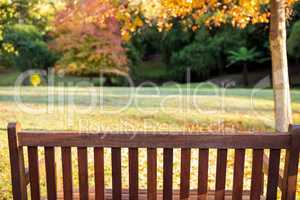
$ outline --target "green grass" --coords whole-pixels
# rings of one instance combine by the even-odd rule
[[[1,73],[0,71],[0,86],[9,86],[14,85],[15,82],[20,73],[21,72],[15,71],[11,71],[9,72]]]
[[[225,131],[229,132],[242,131],[273,131],[274,120],[273,113],[273,95],[272,90],[260,90],[252,97],[252,89],[240,89],[214,90],[207,87],[198,90],[194,93],[195,85],[190,89],[185,85],[181,85],[180,90],[175,87],[161,87],[159,94],[155,88],[148,88],[134,89],[134,93],[130,93],[132,89],[124,87],[107,87],[101,88],[77,87],[55,87],[51,88],[43,87],[22,87],[20,91],[20,97],[25,105],[36,112],[40,112],[46,108],[45,112],[35,114],[31,112],[27,113],[14,102],[16,92],[13,87],[0,87],[0,199],[11,199],[10,171],[7,144],[6,127],[8,122],[19,121],[23,129],[70,130],[103,130],[107,131],[118,130],[143,130],[154,131],[158,130],[173,131]],[[300,90],[292,90],[293,106],[293,115],[295,123],[300,124]],[[141,187],[145,187],[146,183],[146,159],[146,151],[141,149],[140,154]],[[179,181],[178,177],[180,152],[175,150],[174,187],[178,187]],[[123,184],[125,188],[128,184],[126,149],[122,156],[124,175]],[[91,107],[90,112],[85,112],[91,100],[91,95],[96,95],[103,93],[103,98],[98,97],[95,101],[95,105]],[[231,188],[232,169],[233,161],[229,159],[229,173],[227,183],[227,189]],[[105,169],[107,187],[111,186],[110,169],[107,162]],[[251,170],[251,152],[247,152],[246,174]],[[76,154],[74,151],[74,184],[78,180],[76,168]],[[210,185],[214,184],[214,168],[210,167]],[[48,107],[48,92],[53,95],[53,107]],[[192,173],[196,173],[197,159],[192,162]],[[162,171],[158,170],[160,188],[162,185]],[[212,153],[210,164],[215,165],[215,152]],[[91,185],[93,170],[91,164],[89,170]],[[159,154],[159,167],[163,163],[160,149]],[[105,160],[110,161],[109,151],[105,152]],[[196,178],[194,174],[191,184],[195,188]],[[197,157],[197,151],[192,151],[193,158]],[[246,188],[249,187],[249,179],[246,179]],[[229,158],[233,157],[233,152],[229,151]],[[43,195],[45,192],[45,184],[43,179]],[[92,163],[92,157],[89,157],[89,163]],[[120,110],[128,103],[126,109]],[[43,178],[44,169],[41,173]],[[57,152],[58,160],[60,154]],[[75,102],[70,105],[70,101]],[[59,172],[58,177],[62,176]]]

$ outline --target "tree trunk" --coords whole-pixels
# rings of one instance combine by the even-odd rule
[[[249,86],[249,82],[248,71],[248,67],[246,63],[244,63],[243,66],[243,76],[244,86],[247,87]]]
[[[292,118],[291,101],[289,84],[288,65],[287,60],[286,37],[285,1],[281,0],[271,0],[271,16],[270,39],[270,45],[272,57],[272,64],[273,84],[275,107],[275,115],[276,131],[288,131],[288,127],[292,122]]]

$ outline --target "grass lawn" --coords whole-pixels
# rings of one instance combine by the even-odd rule
[[[41,87],[22,87],[19,92],[23,107],[15,102],[16,92],[13,87],[0,87],[0,199],[11,199],[10,171],[7,144],[6,127],[8,122],[20,121],[23,129],[72,130],[104,130],[108,131],[117,130],[146,130],[153,131],[157,130],[174,131],[258,131],[265,130],[272,131],[274,123],[273,112],[273,94],[271,90],[259,90],[255,92],[249,89],[231,89],[223,90],[206,88],[198,88],[194,86],[190,89],[185,86],[178,87],[163,87],[158,90],[154,88],[144,88],[131,90],[130,88],[120,87],[91,88],[85,87],[57,87],[53,88]],[[293,106],[293,115],[295,123],[300,124],[300,90],[292,90]],[[140,173],[141,187],[145,187],[146,183],[146,156],[145,149],[140,149]],[[174,166],[174,187],[177,188],[179,183],[180,157],[180,151],[175,149]],[[227,190],[232,187],[233,162],[232,157],[234,151],[229,151]],[[128,171],[126,151],[125,149],[122,159],[123,184],[125,188],[128,184]],[[192,174],[197,172],[197,150],[192,150]],[[251,151],[247,151],[246,174],[248,178],[251,174]],[[209,179],[210,187],[213,189],[215,168],[210,166],[210,175]],[[74,148],[74,179],[77,184],[76,155]],[[215,166],[215,151],[211,150],[210,161],[211,166]],[[159,187],[162,187],[162,170],[158,171]],[[191,186],[195,187],[197,175],[191,175]],[[105,151],[105,161],[110,162],[109,150]],[[111,173],[107,162],[104,170],[107,176]],[[245,178],[245,188],[249,188],[250,184],[249,179]],[[159,166],[162,166],[161,150],[159,150]],[[106,175],[106,185],[110,187],[111,181]],[[89,176],[93,177],[93,170],[90,164]],[[90,152],[88,161],[92,163],[92,156]],[[42,177],[43,194],[45,190]],[[58,160],[61,153],[57,152]],[[44,169],[41,173],[43,178]],[[58,177],[62,176],[58,172]],[[90,178],[91,184],[93,180]]]

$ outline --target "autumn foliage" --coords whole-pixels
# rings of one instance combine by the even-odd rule
[[[226,24],[230,24],[234,27],[244,28],[249,24],[263,23],[268,24],[270,20],[270,0],[225,0],[221,1],[217,0],[153,0],[151,1],[128,1],[128,6],[131,10],[136,9],[135,13],[142,13],[144,17],[144,22],[149,23],[155,23],[159,30],[167,29],[167,30],[172,28],[172,19],[176,18],[181,20],[186,27],[196,30],[203,25],[210,27],[220,26]],[[292,15],[292,5],[299,0],[284,0],[286,4],[287,15]],[[129,29],[123,28],[123,30],[136,30],[134,20],[131,24],[127,22],[127,27],[132,27]]]
[[[62,57],[54,68],[58,71],[63,70],[66,74],[93,76],[101,73],[118,74],[125,74],[128,72],[126,52],[122,45],[121,35],[119,23],[115,17],[116,8],[108,1],[104,0],[86,0],[82,2],[68,5],[66,8],[57,14],[54,23],[55,31],[54,33],[55,39],[51,46],[54,49],[62,53]]]

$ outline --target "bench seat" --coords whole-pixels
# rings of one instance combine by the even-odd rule
[[[147,200],[147,190],[145,189],[140,189],[139,192],[139,199],[142,200]],[[190,193],[189,200],[196,200],[198,199],[197,190],[191,190]],[[122,192],[122,200],[129,200],[129,190],[127,189],[123,189]],[[108,200],[112,200],[112,190],[108,188],[105,192],[105,199]],[[207,200],[214,200],[215,198],[215,192],[213,191],[208,191],[208,196]],[[250,191],[244,191],[242,200],[250,200]],[[232,192],[230,191],[226,191],[225,194],[225,200],[232,200]],[[174,190],[173,193],[173,198],[174,200],[179,199],[179,190]],[[158,200],[162,200],[163,198],[163,194],[162,190],[158,190],[157,193],[157,198]],[[89,196],[89,200],[94,200],[95,198],[95,194],[93,188],[90,192]],[[79,191],[75,191],[74,194],[74,200],[79,200]],[[63,200],[63,192],[59,192],[58,195],[58,200]],[[263,196],[262,195],[260,200],[264,200],[267,199]]]
[[[278,200],[279,189],[281,193],[281,200],[295,200],[300,198],[296,195],[300,145],[300,126],[292,126],[289,133],[236,133],[232,134],[212,133],[126,132],[104,132],[94,133],[72,132],[30,131],[22,131],[17,123],[10,123],[8,127],[8,136],[11,167],[12,188],[14,200],[27,200],[29,195],[32,200],[41,200],[40,175],[40,164],[45,166],[47,193],[47,199],[51,200],[62,199],[68,200],[77,199],[85,200],[94,199],[100,200],[109,199],[119,200],[128,199],[132,200],[147,199],[152,200],[161,199],[168,200],[179,199],[184,200],[189,199],[208,200],[212,199],[219,200],[261,200],[265,194],[267,200]],[[251,158],[251,180],[250,191],[245,191],[244,178],[246,160],[246,150],[250,150],[252,154]],[[180,150],[179,191],[174,188],[173,176],[175,172],[174,167],[174,149]],[[232,188],[226,188],[227,167],[229,150],[234,150]],[[140,190],[139,165],[141,161],[147,169],[147,190]],[[191,167],[198,167],[197,174],[197,190],[190,190]],[[111,190],[105,187],[105,164],[109,165],[111,172]],[[209,189],[208,180],[211,167],[215,168],[215,187]],[[62,165],[62,185],[58,188],[57,165],[59,161]],[[157,173],[161,169],[163,173],[162,191],[158,189]],[[90,181],[89,164],[93,164],[94,172],[93,171],[94,185],[89,186]],[[122,182],[122,176],[128,174],[128,183],[129,187],[126,191]],[[146,160],[142,160],[138,149],[143,149],[147,150]],[[198,161],[194,162],[195,156],[192,157],[192,150],[196,150],[198,154]],[[73,177],[76,172],[78,176],[78,185],[74,186]],[[128,173],[122,173],[122,164],[128,165]],[[216,157],[210,157],[210,149],[216,150]],[[77,160],[73,159],[72,149],[77,151]],[[109,162],[105,157],[105,151],[110,154],[111,159]],[[27,149],[28,159],[24,159],[24,149]],[[57,152],[61,152],[61,159],[57,158]],[[124,164],[123,156],[127,156],[128,160]],[[162,149],[162,155],[158,155],[158,149]],[[79,170],[73,169],[76,163]],[[212,166],[210,160],[217,164]],[[163,166],[159,164],[161,158]],[[283,170],[279,169],[282,163]],[[40,150],[45,154],[39,154]],[[265,152],[268,153],[265,160]],[[41,164],[39,160],[45,160]],[[213,188],[214,192],[208,190]]]

